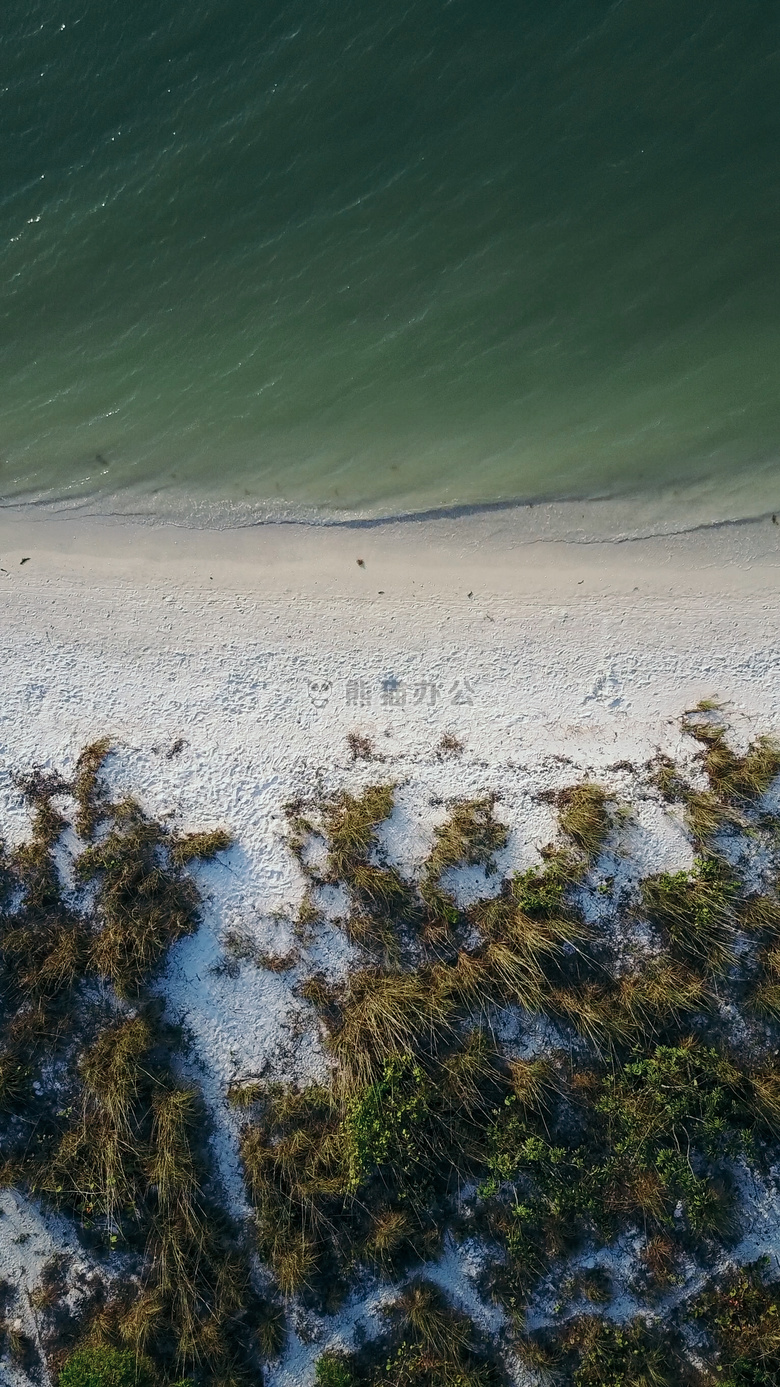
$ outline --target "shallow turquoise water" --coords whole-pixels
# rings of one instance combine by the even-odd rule
[[[708,515],[756,512],[780,505],[780,10],[771,5],[579,0],[384,0],[224,0],[160,5],[149,0],[6,0],[0,31],[1,246],[3,291],[0,342],[0,496],[75,500],[131,510],[187,508],[217,515],[288,512],[387,514],[431,507],[543,498],[692,492]]]

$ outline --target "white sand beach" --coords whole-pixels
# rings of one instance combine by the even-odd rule
[[[358,529],[284,525],[209,532],[62,517],[40,519],[0,512],[0,634],[3,651],[2,753],[5,765],[71,753],[88,737],[107,734],[140,750],[184,736],[208,773],[216,816],[226,813],[224,767],[236,755],[254,768],[230,783],[231,798],[254,786],[260,766],[339,761],[345,732],[359,725],[393,757],[424,757],[448,727],[467,740],[469,757],[523,762],[563,747],[583,765],[632,742],[635,757],[664,738],[667,720],[704,695],[718,695],[743,716],[775,723],[778,711],[780,528],[768,521],[619,543],[567,543],[545,540],[543,523],[525,534],[503,516]]]
[[[236,843],[224,860],[197,870],[209,902],[200,932],[176,946],[161,987],[192,1040],[192,1063],[213,1116],[215,1152],[232,1208],[247,1213],[237,1154],[237,1121],[224,1102],[229,1081],[271,1073],[301,1078],[324,1070],[322,1044],[292,991],[295,976],[242,967],[236,977],[217,970],[225,929],[245,931],[263,948],[279,952],[290,945],[289,916],[302,893],[300,872],[284,841],[284,804],[298,793],[384,779],[396,782],[398,805],[388,833],[388,852],[406,865],[423,856],[449,797],[495,790],[499,815],[512,830],[502,867],[529,864],[552,830],[554,814],[535,794],[589,774],[630,799],[637,769],[658,749],[690,758],[677,718],[704,696],[724,701],[738,742],[780,730],[780,528],[768,521],[664,538],[585,544],[546,541],[543,526],[519,535],[505,515],[361,529],[276,526],[210,532],[6,512],[0,514],[0,806],[7,831],[22,837],[27,821],[13,776],[34,764],[69,771],[84,743],[107,735],[117,751],[108,766],[113,785],[131,788],[149,809],[186,829],[226,825]],[[31,1287],[62,1226],[5,1192],[0,1227],[0,1270]],[[691,850],[677,819],[646,793],[637,807],[632,851],[647,871],[688,863]],[[269,1380],[278,1387],[309,1384],[313,1359],[332,1338],[349,1343],[350,1325],[370,1317],[372,1307],[355,1303],[336,1325],[303,1321]],[[469,1288],[468,1255],[463,1249],[436,1272],[474,1315],[496,1316]],[[318,966],[338,976],[350,952],[335,928],[313,946]],[[353,730],[373,740],[376,760],[355,762],[344,739]],[[444,760],[436,750],[445,732],[465,744],[461,757]],[[769,1220],[761,1247],[778,1245],[778,1222]],[[20,1229],[32,1233],[24,1248],[15,1241]]]

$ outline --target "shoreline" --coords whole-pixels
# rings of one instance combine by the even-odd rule
[[[519,527],[516,513],[494,512],[407,522],[399,521],[363,528],[276,521],[230,529],[195,529],[169,523],[152,524],[119,517],[89,517],[5,509],[0,512],[0,578],[6,595],[19,585],[48,578],[81,586],[105,582],[166,583],[185,588],[307,595],[385,606],[401,597],[456,603],[470,592],[482,599],[567,599],[588,596],[740,596],[776,592],[780,575],[780,527],[771,519],[737,521],[665,535],[584,540],[551,534],[546,518],[533,511]]]
[[[201,531],[233,531],[248,528],[287,526],[360,532],[397,527],[413,527],[450,522],[468,523],[498,519],[520,541],[535,537],[581,543],[632,540],[735,527],[762,525],[780,510],[780,489],[773,497],[771,480],[763,475],[748,484],[738,476],[712,494],[705,481],[689,482],[659,490],[560,497],[537,495],[443,502],[420,496],[417,503],[386,505],[331,508],[325,503],[237,499],[190,490],[135,490],[131,488],[53,499],[47,494],[0,498],[0,515],[121,523]]]

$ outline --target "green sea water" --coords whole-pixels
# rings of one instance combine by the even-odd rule
[[[683,493],[710,519],[758,513],[780,506],[780,7],[738,0],[310,0],[6,0],[0,16],[0,498],[227,520],[276,515],[379,516],[520,500],[649,496],[671,509]]]

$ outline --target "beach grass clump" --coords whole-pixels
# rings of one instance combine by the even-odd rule
[[[143,1106],[149,1101],[147,1063],[154,1037],[147,1021],[138,1017],[106,1027],[83,1055],[79,1067],[83,1087],[78,1119],[69,1125],[34,1178],[33,1188],[68,1206],[91,1226],[96,1219],[104,1219],[109,1239],[115,1240],[128,1212],[137,1219],[141,1210],[146,1146],[136,1120],[136,1109],[143,1087]]]
[[[609,807],[609,796],[602,786],[586,781],[561,791],[556,795],[559,829],[589,861],[594,860],[602,850],[615,821],[614,816]]]
[[[235,1358],[235,1339],[245,1339],[241,1324],[256,1298],[251,1289],[248,1265],[224,1218],[203,1195],[204,1165],[196,1143],[203,1121],[195,1091],[175,1084],[169,1070],[170,1037],[155,1029],[149,1018],[138,1016],[107,1026],[83,1055],[79,1067],[82,1089],[81,1105],[46,1160],[35,1163],[29,1172],[33,1189],[60,1209],[69,1211],[106,1246],[136,1249],[143,1257],[139,1291],[127,1298],[120,1296],[90,1328],[93,1351],[126,1348],[146,1354],[165,1369],[190,1368],[216,1376]]]
[[[511,1093],[523,1110],[541,1114],[548,1109],[552,1095],[559,1089],[555,1066],[551,1057],[545,1056],[534,1059],[515,1058],[508,1062],[508,1074]]]
[[[32,817],[31,837],[14,848],[0,850],[0,1113],[20,1112],[33,1102],[31,1087],[43,1056],[53,1053],[74,1026],[73,996],[84,975],[88,958],[89,926],[83,914],[64,895],[56,856],[68,821],[51,800],[64,794],[65,784],[57,774],[36,772],[18,782]]]
[[[685,796],[685,822],[695,846],[701,851],[706,852],[711,844],[722,833],[739,831],[745,828],[745,820],[741,813],[710,791],[697,791],[689,788]]]
[[[692,1018],[706,1013],[713,1000],[705,978],[674,960],[659,954],[643,970],[624,974],[616,979],[583,982],[553,989],[549,995],[548,1006],[553,1013],[566,1021],[598,1051],[630,1047],[676,1032]]]
[[[753,989],[747,1000],[748,1008],[758,1016],[780,1023],[780,960],[775,957],[775,950],[765,960],[763,976]]]
[[[85,746],[77,759],[75,771],[69,788],[77,807],[75,826],[78,835],[85,841],[92,840],[103,817],[110,810],[110,798],[102,774],[105,763],[112,750],[111,739],[106,737]]]
[[[769,736],[760,736],[752,742],[743,757],[736,753],[727,741],[728,726],[719,707],[700,707],[683,715],[682,725],[685,731],[702,745],[701,761],[712,790],[719,799],[737,804],[746,805],[764,796],[780,773],[780,742]]]
[[[682,729],[700,744],[699,762],[707,779],[709,788],[705,790],[692,787],[672,760],[660,755],[653,764],[654,780],[666,801],[684,804],[686,822],[694,842],[700,851],[706,852],[720,833],[745,831],[760,802],[780,773],[780,742],[772,737],[762,736],[754,740],[742,756],[735,752],[728,742],[729,728],[720,706],[706,699],[695,708],[682,716]]]
[[[422,880],[438,882],[445,872],[456,867],[482,867],[488,876],[495,871],[495,854],[505,846],[508,838],[508,827],[495,818],[496,796],[486,796],[456,802],[444,823],[434,828],[434,844],[423,866]]]
[[[710,789],[695,789],[687,780],[674,761],[660,754],[649,765],[652,775],[652,781],[666,803],[683,805],[685,823],[695,846],[700,852],[706,852],[714,839],[724,832],[739,830],[745,827],[744,815],[737,808],[727,803]]]
[[[155,970],[173,943],[197,929],[199,898],[195,884],[183,869],[192,862],[210,860],[230,846],[230,835],[223,829],[177,835],[149,816],[130,796],[113,803],[103,782],[102,769],[111,747],[107,739],[88,746],[78,760],[72,792],[78,806],[77,825],[87,844],[74,863],[78,882],[97,891],[96,928],[92,930],[87,967],[109,981],[121,995],[130,995]]]
[[[463,1387],[495,1387],[502,1380],[493,1357],[480,1342],[475,1326],[466,1315],[455,1310],[438,1287],[426,1280],[417,1277],[383,1313],[389,1332],[383,1348],[386,1356],[382,1376],[377,1375],[374,1381],[387,1383],[387,1387],[409,1387],[418,1383],[423,1387],[445,1387],[449,1384],[463,1383]]]
[[[432,984],[432,975],[424,970],[361,969],[352,973],[333,1007],[323,1013],[329,1049],[337,1063],[340,1082],[348,1088],[363,1086],[377,1078],[388,1061],[416,1051],[421,1046],[434,1047],[439,1037],[446,1032],[454,1009],[452,999]]]
[[[241,1083],[231,1083],[228,1087],[226,1096],[229,1106],[235,1109],[246,1110],[251,1108],[262,1099],[264,1092],[264,1084],[258,1080],[252,1080]]]
[[[746,999],[746,1007],[756,1016],[776,1022],[780,1020],[780,904],[775,896],[753,894],[741,904],[739,914],[740,925],[757,939],[759,945]]]
[[[65,900],[55,854],[68,823],[64,815],[51,801],[65,792],[65,784],[57,775],[35,773],[19,782],[25,799],[32,812],[32,832],[29,839],[4,855],[0,880],[3,891],[0,937],[4,982],[10,1011],[35,1002],[49,1018],[56,1006],[81,977],[85,965],[87,941],[84,920]]]
[[[478,929],[490,941],[511,946],[530,960],[557,955],[565,944],[570,945],[587,937],[587,930],[578,912],[568,903],[566,893],[570,883],[565,873],[566,867],[556,856],[546,863],[542,870],[531,868],[504,880],[500,892],[492,898],[478,902],[471,912],[471,918]]]
[[[314,923],[318,915],[312,888],[322,884],[339,885],[345,888],[351,900],[351,910],[343,925],[349,938],[384,960],[397,959],[400,947],[400,936],[417,915],[413,893],[396,869],[383,861],[378,839],[378,828],[392,815],[395,793],[393,784],[367,786],[359,796],[344,791],[323,798],[309,807],[298,801],[287,808],[291,845],[308,880],[307,907],[299,923],[304,931]],[[321,839],[326,849],[324,864],[316,869],[309,864],[307,850],[312,839]]]
[[[98,928],[90,941],[89,968],[110,982],[121,995],[131,995],[158,966],[174,942],[194,932],[198,924],[199,896],[193,880],[182,871],[183,865],[198,858],[211,857],[228,845],[230,837],[221,831],[178,839],[150,817],[131,799],[111,807],[105,837],[85,848],[75,863],[79,882],[96,887]]]
[[[693,1016],[705,1014],[711,1006],[712,996],[704,978],[685,965],[659,954],[643,970],[621,976],[612,989],[612,1003],[616,1014],[625,1017],[631,1026],[634,1040],[651,1039],[670,1030],[678,1030],[687,1024]]]
[[[660,874],[644,878],[641,884],[642,902],[648,918],[662,933],[672,954],[690,968],[708,974],[722,973],[730,962],[737,921],[735,911],[738,883],[733,872],[721,858],[709,855],[696,858],[692,870]]]
[[[419,877],[418,888],[425,912],[424,928],[429,938],[447,938],[453,927],[457,925],[460,917],[454,896],[443,883],[446,873],[458,868],[480,868],[489,876],[496,870],[495,854],[506,846],[509,829],[494,816],[495,800],[494,795],[456,802],[444,823],[435,827],[433,846],[424,863]]]
[[[172,866],[179,869],[196,861],[205,862],[214,860],[219,854],[228,850],[232,844],[232,838],[229,832],[222,828],[175,836],[170,843],[169,853]]]
[[[553,1011],[555,991],[572,972],[578,976],[585,959],[582,950],[590,935],[580,913],[568,899],[569,889],[578,872],[567,853],[553,852],[546,857],[541,868],[531,868],[505,879],[497,895],[476,903],[469,913],[469,920],[486,941],[481,948],[473,951],[470,961],[458,960],[465,979],[480,966],[484,974],[482,993],[498,1002],[514,1001],[530,1012]],[[471,1000],[477,1001],[478,988],[475,982]]]
[[[620,1005],[620,991],[609,981],[586,981],[576,984],[551,989],[547,1006],[552,1014],[569,1025],[597,1051],[608,1050],[615,1046],[629,1047],[637,1037],[639,1028],[635,1017],[628,1008]]]
[[[739,905],[739,922],[741,927],[768,943],[780,943],[780,902],[776,896],[757,893],[749,894]]]
[[[637,1291],[644,1294],[649,1301],[656,1300],[673,1286],[681,1284],[680,1266],[683,1250],[679,1241],[666,1232],[655,1233],[648,1238],[640,1254],[640,1264],[634,1280]]]
[[[242,1131],[241,1152],[248,1189],[256,1211],[258,1244],[286,1297],[303,1290],[321,1304],[331,1299],[357,1264],[371,1265],[385,1270],[405,1265],[410,1257],[430,1257],[441,1244],[442,1224],[450,1216],[452,1200],[461,1182],[482,1168],[490,1107],[505,1090],[505,1079],[483,1036],[472,1033],[437,1059],[399,1053],[387,1057],[379,1070],[341,1092],[338,1087],[271,1085],[257,1099],[258,1110]]]
[[[282,1295],[289,1296],[311,1283],[318,1271],[338,1264],[339,1215],[344,1219],[348,1176],[339,1139],[339,1113],[330,1090],[314,1085],[298,1091],[290,1086],[270,1085],[256,1100],[262,1109],[241,1135],[241,1154],[248,1191],[256,1210],[258,1247],[274,1271]]]
[[[368,786],[358,797],[343,791],[323,801],[319,808],[328,847],[328,857],[325,872],[327,879],[337,882],[348,881],[356,867],[366,864],[376,844],[376,830],[392,813],[394,805],[394,786],[376,784]]]

